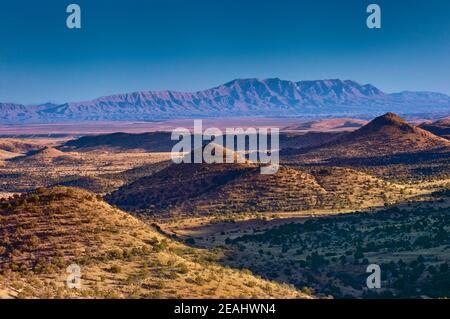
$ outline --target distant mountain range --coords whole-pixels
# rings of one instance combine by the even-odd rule
[[[265,116],[270,117],[316,115],[341,116],[346,115],[371,115],[384,113],[389,111],[404,114],[431,113],[429,112],[446,113],[450,110],[450,97],[442,93],[404,91],[404,92],[388,94],[369,84],[362,85],[354,81],[338,79],[294,82],[275,78],[266,80],[252,79],[238,79],[211,89],[190,93],[170,91],[149,91],[107,96],[88,101],[59,104],[49,103],[29,106],[11,103],[0,103],[0,123],[37,123],[75,121],[137,121],[148,121],[175,118],[248,116]]]

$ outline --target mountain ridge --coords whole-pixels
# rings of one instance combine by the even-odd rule
[[[392,111],[398,113],[415,113],[435,111],[446,112],[450,106],[450,97],[442,93],[405,91],[397,93],[386,93],[370,84],[361,84],[355,81],[335,79],[300,81],[296,82],[274,78],[263,79],[252,78],[248,79],[236,79],[212,88],[195,92],[163,91],[138,91],[130,93],[109,95],[86,101],[70,102],[61,104],[47,103],[29,106],[11,103],[0,103],[0,122],[7,123],[28,122],[89,121],[150,120],[175,118],[249,116],[271,116],[275,117],[286,116],[316,115],[371,114]]]

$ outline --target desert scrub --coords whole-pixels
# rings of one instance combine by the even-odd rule
[[[112,273],[117,274],[122,272],[122,268],[118,265],[112,265],[109,270]]]
[[[181,274],[186,274],[190,271],[189,270],[188,266],[184,263],[180,263],[179,265],[178,263],[178,272]]]

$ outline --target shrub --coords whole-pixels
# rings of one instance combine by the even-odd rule
[[[116,273],[121,273],[122,269],[119,265],[114,265],[110,267],[110,272],[113,273],[118,274]]]

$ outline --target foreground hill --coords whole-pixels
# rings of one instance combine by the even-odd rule
[[[19,196],[1,202],[0,219],[0,293],[13,297],[59,297],[91,297],[109,298],[113,297],[162,298],[210,298],[217,297],[236,298],[240,297],[271,298],[287,298],[310,297],[289,287],[263,280],[245,272],[222,268],[211,261],[213,256],[204,251],[191,248],[166,238],[137,219],[109,205],[91,193],[73,188],[60,187],[51,189],[39,189],[36,193]],[[65,288],[67,266],[74,263],[81,267],[81,290]]]
[[[446,112],[450,105],[450,97],[440,93],[424,92],[404,92],[388,94],[369,84],[362,84],[349,80],[332,79],[294,82],[274,78],[272,79],[238,79],[210,89],[191,93],[168,91],[157,92],[147,91],[107,96],[88,101],[72,102],[57,105],[49,103],[40,105],[26,106],[20,104],[0,103],[0,121],[6,123],[29,122],[93,121],[108,120],[149,120],[173,118],[249,116],[295,116],[309,114],[345,115],[350,114],[371,114],[390,111],[405,113]]]
[[[334,140],[318,147],[309,149],[308,151],[286,151],[283,155],[290,156],[292,161],[302,157],[312,160],[317,160],[335,158],[345,158],[385,156],[403,153],[413,153],[427,151],[433,151],[441,149],[448,149],[450,145],[449,141],[408,123],[394,113],[388,113],[384,115],[376,118],[366,125],[355,131],[345,134]]]

